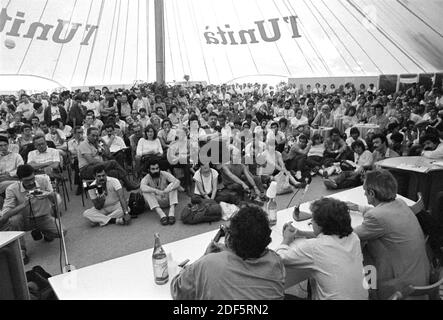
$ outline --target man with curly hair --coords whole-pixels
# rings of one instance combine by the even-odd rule
[[[232,217],[230,225],[226,232],[224,245],[219,244],[212,241],[208,247],[204,256],[192,264],[184,268],[171,282],[171,293],[173,298],[179,300],[251,300],[284,299],[284,286],[285,272],[284,267],[278,255],[267,247],[271,240],[271,231],[266,213],[261,208],[254,206],[245,206],[236,214]]]

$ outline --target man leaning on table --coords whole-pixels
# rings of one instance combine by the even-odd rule
[[[370,297],[374,299],[385,299],[408,285],[419,286],[425,286],[429,284],[430,266],[426,252],[424,235],[416,216],[403,200],[397,198],[397,182],[389,171],[381,169],[367,172],[363,186],[367,200],[372,207],[364,207],[349,203],[349,209],[360,211],[363,215],[363,221],[361,225],[355,228],[354,232],[358,235],[364,246],[363,253],[366,265],[374,265],[377,272],[377,290],[370,290]]]
[[[258,207],[246,206],[231,218],[230,227],[226,230],[225,245],[221,245],[212,241],[203,257],[183,269],[171,282],[171,292],[173,299],[180,300],[272,300],[284,298],[285,269],[281,260],[275,252],[266,248],[271,241],[271,231],[266,213]]]
[[[359,238],[353,231],[351,224],[351,218],[346,203],[332,198],[323,198],[311,204],[313,232],[304,232],[293,227],[290,222],[285,224],[283,230],[283,242],[275,251],[280,255],[287,270],[291,269],[298,272],[307,271],[311,280],[313,296],[313,300],[342,300],[346,299],[359,300],[368,300],[368,291],[363,285],[363,257]],[[289,246],[298,237],[304,237],[309,239],[300,240],[293,246]]]

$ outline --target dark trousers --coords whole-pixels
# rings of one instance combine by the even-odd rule
[[[362,185],[361,177],[360,173],[359,173],[352,171],[345,171],[333,178],[330,179],[333,179],[337,184],[337,189],[353,188]]]
[[[311,156],[307,157],[305,164],[310,170],[314,169],[316,167],[321,168],[323,164],[323,157],[317,156]]]
[[[287,170],[291,171],[292,170],[296,171],[301,170],[299,171],[304,171],[306,166],[305,166],[307,158],[307,156],[305,155],[297,155],[292,159],[286,160],[285,163]]]

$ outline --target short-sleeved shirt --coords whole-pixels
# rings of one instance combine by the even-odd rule
[[[8,173],[12,177],[16,176],[17,167],[24,164],[22,157],[17,153],[8,153],[8,154],[4,156],[0,156],[0,174]]]
[[[104,204],[104,207],[106,207],[114,205],[119,202],[119,198],[117,192],[118,190],[122,189],[121,183],[120,183],[118,179],[111,177],[107,177],[106,188],[106,196]],[[88,190],[89,195],[91,200],[92,200],[96,199],[98,195],[97,193],[97,189],[90,189],[92,190]],[[96,185],[96,181],[94,180],[91,184],[92,187],[92,185]]]
[[[194,181],[197,181],[201,183],[203,187],[203,189],[206,195],[210,195],[211,194],[213,190],[212,189],[213,181],[217,181],[218,177],[218,173],[215,169],[211,169],[211,173],[209,176],[205,176],[201,175],[201,170],[199,170],[195,173],[193,177]],[[198,195],[202,195],[201,194],[196,184],[194,193]]]
[[[48,147],[45,152],[42,153],[37,150],[35,150],[31,151],[28,155],[28,162],[34,162],[40,164],[48,162],[60,162],[60,154],[58,150],[51,148]]]
[[[98,149],[87,140],[86,140],[82,142],[81,142],[78,148],[78,155],[79,169],[83,168],[89,164],[85,157],[86,153],[90,155],[94,158],[100,161],[103,161],[103,158],[99,154]]]
[[[28,192],[20,181],[16,181],[6,188],[5,195],[5,199],[2,211],[0,213],[0,217],[12,209],[25,202],[28,201],[26,196]],[[34,217],[38,217],[48,215],[51,213],[52,207],[51,201],[47,198],[42,199],[32,198],[31,203]],[[49,176],[45,175],[36,175],[35,180],[36,188],[40,190],[49,192],[53,192],[52,184],[51,184]]]

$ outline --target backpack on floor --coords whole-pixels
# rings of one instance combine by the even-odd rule
[[[35,266],[31,270],[26,272],[26,277],[28,284],[29,293],[30,293],[31,300],[57,300],[56,296],[48,280],[52,276],[44,270],[41,266]]]
[[[183,224],[196,224],[208,222],[213,222],[221,220],[222,216],[222,211],[221,207],[218,203],[211,199],[200,199],[193,197],[190,204],[189,204],[182,210],[181,217]]]
[[[143,196],[140,192],[133,192],[135,193],[131,193],[128,202],[128,206],[130,209],[130,215],[132,216],[136,216],[144,212],[145,208],[145,200]]]

